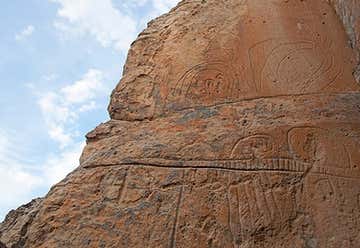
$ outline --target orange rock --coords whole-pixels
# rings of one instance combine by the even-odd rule
[[[6,220],[0,228],[0,240],[10,247],[17,243],[20,230],[24,247],[231,247],[252,248],[269,247],[275,248],[299,247],[359,247],[360,239],[360,88],[357,76],[359,63],[359,12],[353,11],[360,8],[359,1],[291,0],[214,0],[192,1],[183,1],[169,13],[154,20],[139,36],[130,49],[122,80],[113,92],[109,109],[112,120],[99,126],[87,135],[87,144],[81,158],[81,166],[53,188],[36,207],[36,214],[25,223],[21,220],[29,214],[22,211],[16,219],[19,223],[15,229]]]

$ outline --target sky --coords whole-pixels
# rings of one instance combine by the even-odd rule
[[[28,202],[32,199],[46,195],[52,185],[58,182],[79,165],[79,158],[85,143],[85,134],[110,118],[106,110],[111,91],[119,81],[128,49],[131,43],[150,20],[174,7],[179,0],[13,0],[2,2],[0,13],[2,20],[0,24],[1,33],[0,38],[0,158],[0,222],[4,219],[8,211]]]

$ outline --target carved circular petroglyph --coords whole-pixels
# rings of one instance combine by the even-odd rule
[[[180,78],[168,97],[170,101],[189,103],[195,105],[199,105],[215,103],[233,97],[243,90],[239,88],[237,77],[233,73],[234,70],[222,62],[212,62],[197,65],[193,67],[184,74]]]
[[[251,63],[253,70],[255,83],[258,91],[270,91],[276,93],[289,93],[312,92],[323,89],[330,86],[341,74],[342,70],[335,62],[335,58],[332,49],[332,42],[324,38],[318,37],[310,39],[287,41],[280,39],[270,39],[257,43],[249,49]]]

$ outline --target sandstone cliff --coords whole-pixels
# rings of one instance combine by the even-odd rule
[[[168,13],[152,21],[131,46],[121,81],[112,93],[109,109],[111,120],[100,125],[87,135],[87,144],[80,159],[81,165],[61,182],[53,187],[45,198],[36,200],[10,213],[0,228],[0,240],[8,247],[239,247],[243,248],[264,247],[335,247],[357,247],[360,242],[360,109],[360,2],[355,0],[197,0],[184,0]]]

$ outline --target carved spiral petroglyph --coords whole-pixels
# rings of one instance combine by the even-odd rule
[[[335,60],[332,41],[326,38],[321,37],[314,35],[309,39],[302,39],[291,41],[279,38],[270,39],[259,42],[252,46],[249,50],[249,55],[251,66],[253,70],[254,83],[259,92],[268,91],[279,94],[288,93],[298,93],[315,92],[330,86],[342,73],[342,69]]]

